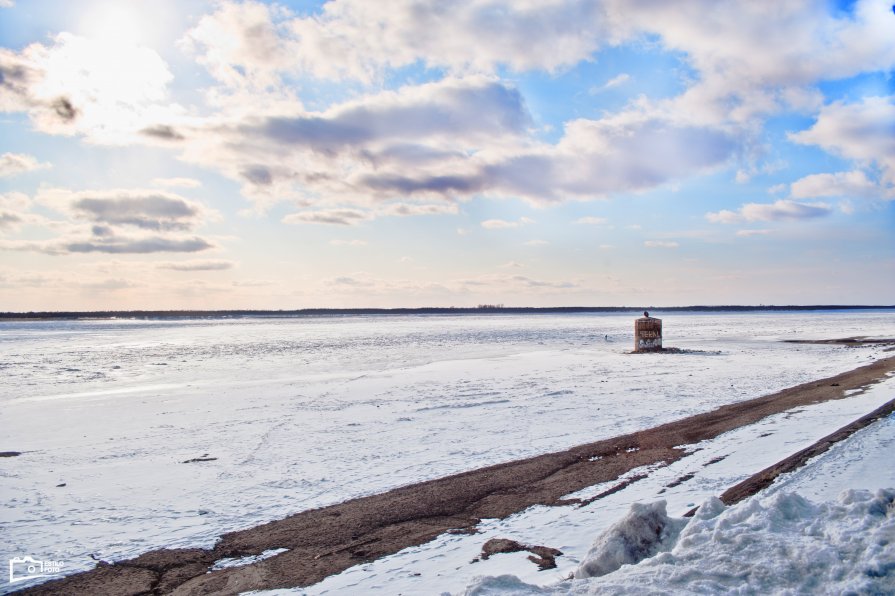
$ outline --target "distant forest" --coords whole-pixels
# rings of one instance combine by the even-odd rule
[[[761,305],[757,306],[735,305],[700,305],[677,307],[640,306],[598,307],[508,307],[501,305],[480,305],[476,307],[434,307],[412,308],[348,308],[344,309],[316,308],[289,310],[157,310],[66,312],[0,312],[0,320],[112,319],[116,318],[139,319],[205,318],[265,317],[272,318],[314,316],[384,315],[479,314],[512,314],[635,313],[646,311],[665,312],[731,312],[860,310],[895,309],[895,305]]]

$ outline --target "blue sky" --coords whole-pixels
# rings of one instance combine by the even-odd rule
[[[741,3],[592,0],[413,2],[409,0],[306,2],[0,0],[0,311],[164,308],[262,308],[516,305],[877,304],[895,302],[895,18],[890,1]]]

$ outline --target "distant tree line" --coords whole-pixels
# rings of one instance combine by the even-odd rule
[[[289,310],[143,310],[121,311],[72,311],[0,312],[0,320],[55,320],[78,319],[111,319],[118,318],[141,319],[206,318],[269,317],[267,318],[313,316],[389,315],[466,314],[496,313],[501,314],[602,313],[640,313],[646,310],[653,312],[745,312],[778,311],[856,310],[895,309],[895,305],[703,305],[668,307],[643,306],[593,307],[586,306],[566,307],[508,307],[501,304],[482,304],[475,307],[368,308],[313,308]]]

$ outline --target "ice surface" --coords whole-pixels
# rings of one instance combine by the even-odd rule
[[[626,565],[607,575],[585,579],[576,579],[546,588],[527,584],[511,576],[479,578],[464,592],[470,596],[525,594],[627,595],[684,593],[701,594],[891,594],[895,587],[895,489],[881,489],[874,492],[849,490],[842,493],[838,501],[815,503],[793,493],[779,492],[769,497],[756,496],[727,509],[717,498],[708,500],[683,529],[673,548],[633,565]],[[643,514],[632,510],[629,520]]]
[[[422,595],[443,592],[462,593],[473,577],[513,575],[515,583],[551,587],[572,575],[586,557],[594,537],[626,515],[632,503],[666,500],[672,516],[680,516],[706,499],[718,494],[752,474],[805,447],[895,397],[895,382],[889,379],[848,400],[827,402],[783,413],[688,447],[690,455],[670,465],[647,466],[633,470],[624,477],[647,476],[623,489],[584,507],[533,507],[502,520],[486,520],[478,526],[479,533],[471,536],[443,536],[428,544],[415,547],[377,561],[352,568],[311,587],[290,591],[278,591],[273,594],[342,594],[353,593]],[[485,542],[492,538],[506,538],[560,549],[564,554],[556,559],[558,569],[540,572],[523,554],[498,555],[471,565]],[[873,449],[895,439],[895,425],[878,424],[861,431],[839,445],[854,458],[885,459],[889,452],[877,454]],[[872,476],[854,477],[850,486],[856,488],[874,488],[881,482],[895,487],[895,467],[884,460]],[[823,454],[789,476],[793,480],[804,477],[824,478],[814,469],[818,466],[833,467]],[[587,499],[618,483],[609,482],[582,490],[571,496]],[[837,491],[820,500],[836,499]],[[691,475],[691,479],[678,483],[680,479]]]
[[[222,533],[323,505],[477,467],[556,450],[647,427],[854,368],[884,355],[879,347],[783,344],[780,339],[845,337],[855,335],[895,336],[895,321],[889,312],[677,313],[664,315],[665,344],[705,353],[632,355],[632,315],[428,316],[29,322],[0,322],[0,451],[22,451],[22,456],[0,459],[0,559],[27,555],[66,562],[69,571],[93,567],[94,559],[119,560],[158,547],[209,546]],[[745,459],[773,463],[781,451],[811,443],[841,422],[870,410],[886,396],[867,392],[832,405],[821,405],[763,423],[760,441],[752,431],[732,435],[735,444],[714,443],[691,457],[727,455],[733,469],[740,444],[767,450]],[[399,556],[337,576],[313,590],[342,590],[368,568],[377,573],[416,558],[467,566],[481,545],[464,537],[447,537]],[[562,571],[567,574],[594,535],[623,513],[636,489],[648,485],[654,493],[697,462],[687,458],[580,512],[606,521],[573,541]],[[562,542],[536,535],[568,532],[561,515],[549,523],[535,511],[483,528],[483,533],[512,531],[524,542],[565,548]],[[704,469],[720,475],[699,477],[662,495],[674,515],[696,485],[704,496],[740,476],[720,464]],[[434,561],[421,579],[395,574],[382,584],[386,593],[435,585]],[[483,572],[520,571],[516,557],[505,554],[478,564]],[[448,590],[467,583],[462,574],[445,583]]]

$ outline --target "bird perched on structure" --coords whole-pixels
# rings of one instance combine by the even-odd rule
[[[648,311],[644,311],[644,317],[649,318],[649,314]]]

